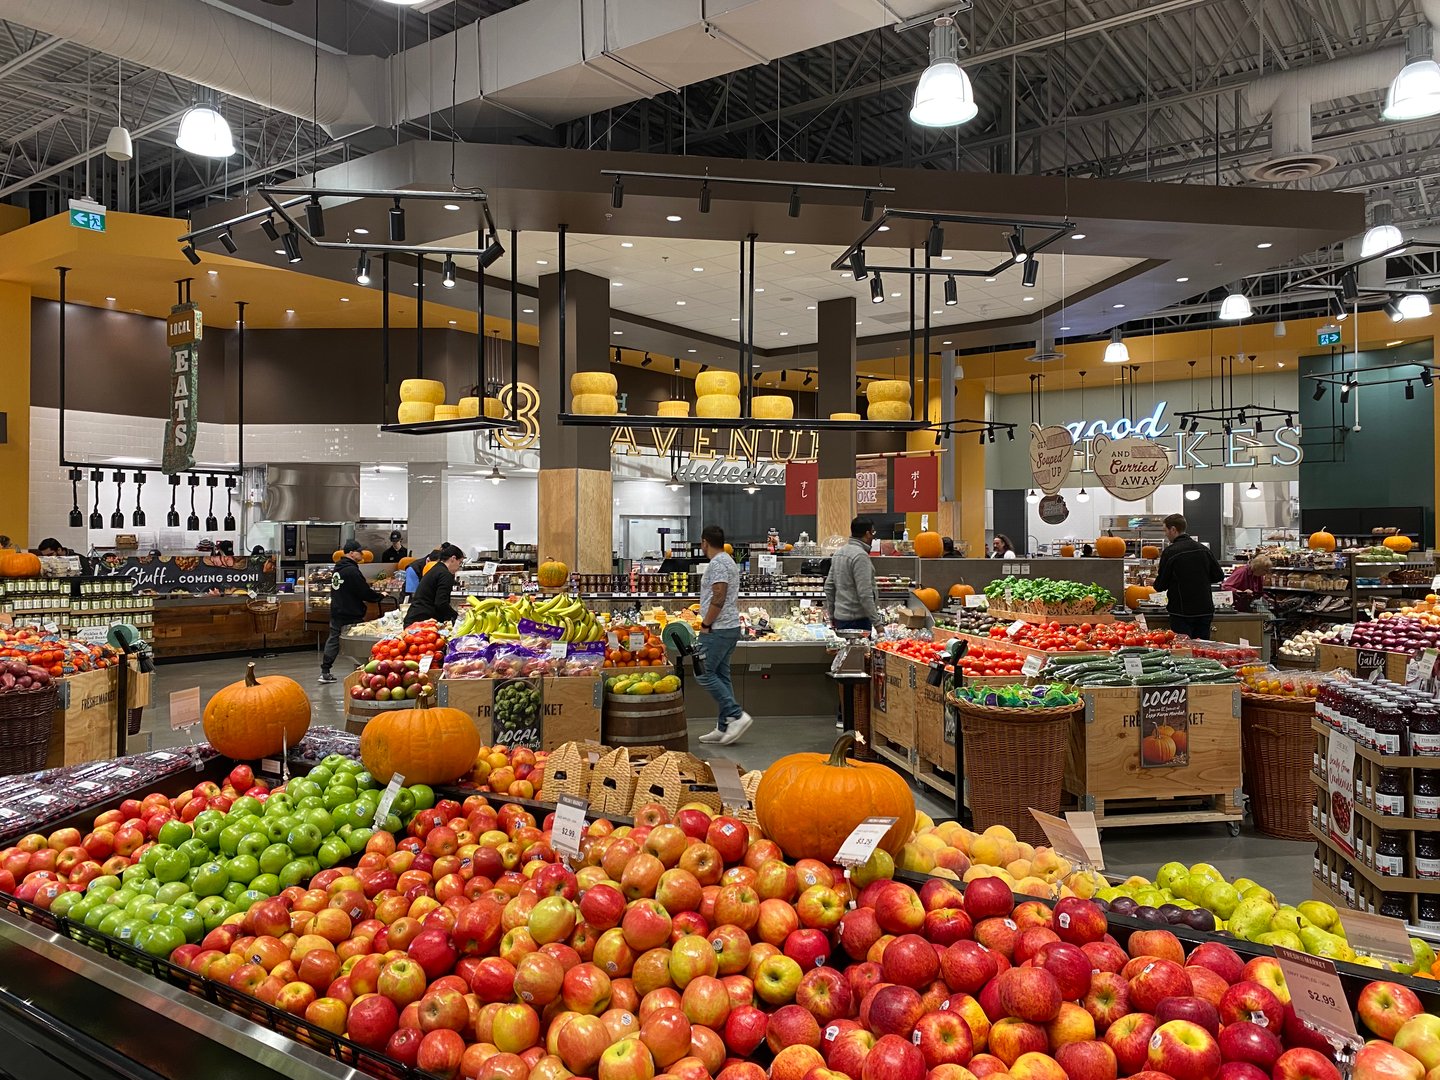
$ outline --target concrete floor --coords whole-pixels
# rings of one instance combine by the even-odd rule
[[[1230,837],[1224,825],[1193,825],[1110,829],[1103,838],[1108,873],[1152,875],[1161,864],[1173,860],[1212,863],[1228,877],[1249,876],[1271,888],[1283,902],[1297,903],[1311,897],[1312,845],[1272,839],[1256,834],[1247,823],[1240,837]],[[185,734],[169,729],[169,693],[199,686],[202,702],[223,686],[243,677],[247,660],[243,658],[160,664],[156,669],[151,705],[145,711],[141,734],[130,742],[137,750],[185,744]],[[828,751],[837,733],[833,717],[758,717],[743,741],[725,749],[725,754],[748,769],[766,767],[785,754],[803,750]],[[318,655],[308,650],[287,652],[255,660],[259,674],[285,674],[299,681],[312,699],[315,723],[335,727],[344,726],[342,684],[318,685]],[[954,810],[917,786],[916,806],[937,819],[954,817]],[[713,718],[690,720],[691,745],[699,751],[698,736],[713,728]],[[336,667],[337,676],[345,673],[344,657]]]

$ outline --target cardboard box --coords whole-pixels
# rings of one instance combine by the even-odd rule
[[[604,681],[599,675],[588,677],[548,677],[529,679],[504,679],[440,680],[437,689],[437,703],[465,711],[474,719],[482,744],[489,745],[496,741],[493,718],[495,694],[509,684],[522,684],[538,694],[538,708],[532,722],[520,729],[512,728],[509,734],[501,732],[509,745],[524,745],[536,749],[552,750],[567,742],[576,741],[600,742]]]
[[[112,758],[116,752],[117,726],[118,669],[110,668],[72,675],[59,680],[60,702],[54,715],[46,765],[52,767]],[[132,681],[138,674],[138,665],[132,664],[130,675]],[[138,700],[138,694],[127,694],[127,700]],[[144,700],[148,700],[148,683]]]

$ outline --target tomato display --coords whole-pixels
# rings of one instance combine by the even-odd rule
[[[418,662],[428,655],[435,666],[439,667],[444,655],[445,637],[439,625],[432,619],[407,626],[401,636],[384,638],[374,643],[371,648],[372,657],[377,660],[413,660]]]
[[[1170,630],[1143,630],[1134,623],[1122,622],[1064,625],[1052,622],[1024,624],[1013,636],[1009,635],[1007,626],[991,627],[989,638],[1009,641],[1028,648],[1049,652],[1102,651],[1129,645],[1141,645],[1157,647],[1168,647],[1173,644],[1176,635]]]
[[[1022,672],[1024,657],[1015,651],[998,646],[990,646],[983,644],[974,644],[960,662],[961,673],[968,678],[1001,676],[1014,677]]]
[[[881,650],[905,657],[921,664],[930,664],[939,658],[944,648],[943,644],[921,638],[902,638],[896,639],[882,640],[876,647]]]
[[[13,660],[45,670],[52,678],[111,667],[118,662],[120,652],[107,644],[88,644],[47,633],[36,626],[0,628],[0,660]]]

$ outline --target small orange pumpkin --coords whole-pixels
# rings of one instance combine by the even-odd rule
[[[569,577],[569,569],[567,565],[559,560],[548,559],[537,566],[537,583],[543,587],[559,587],[565,585]]]
[[[970,595],[974,595],[975,591],[973,586],[962,583],[958,583],[951,586],[948,591],[948,595],[952,598],[963,598]]]
[[[1059,549],[1060,558],[1070,558],[1075,557],[1076,550],[1073,544],[1062,544]]]
[[[1148,586],[1138,585],[1126,585],[1124,592],[1124,602],[1127,607],[1133,609],[1138,608],[1141,601],[1154,594],[1154,589]]]
[[[342,550],[336,549],[332,554],[332,562],[338,563],[346,555]]]
[[[469,714],[462,710],[448,707],[431,707],[431,690],[427,687],[421,693],[415,708],[381,712],[367,722],[360,740],[361,761],[378,781],[387,782],[396,773],[403,775],[406,784],[435,784],[451,781],[468,773],[473,765],[480,748],[478,732]]]
[[[1159,547],[1155,545],[1147,545],[1141,547],[1141,557],[1145,559],[1152,560],[1158,559],[1161,553]]]
[[[404,572],[410,565],[416,561],[415,557],[406,556],[400,559],[397,564],[397,570]]]
[[[943,539],[938,533],[931,531],[917,533],[913,542],[915,555],[922,558],[940,558],[943,554]]]
[[[1334,552],[1336,548],[1336,537],[1323,529],[1310,534],[1308,541],[1308,547],[1313,550],[1328,552]]]
[[[0,577],[11,578],[34,577],[41,575],[42,567],[39,557],[32,553],[20,551],[5,551],[0,553]]]
[[[1096,555],[1102,558],[1124,558],[1126,551],[1126,544],[1124,539],[1108,535],[1096,537],[1094,545]]]
[[[912,589],[912,594],[931,612],[938,611],[942,603],[942,599],[938,591],[933,588]]]
[[[361,550],[361,563],[372,563],[374,559],[374,555],[372,551],[368,550]]]
[[[1397,534],[1388,536],[1382,541],[1384,547],[1392,551],[1403,554],[1409,552],[1414,545],[1408,536]],[[0,573],[3,573],[3,560],[0,560]]]
[[[304,737],[311,721],[311,703],[300,685],[288,677],[277,675],[257,677],[254,663],[248,664],[244,679],[223,688],[214,694],[206,705],[202,720],[206,738],[220,754],[239,761],[251,761],[280,754],[286,746],[293,747]]]
[[[881,764],[847,760],[854,743],[854,733],[846,733],[839,738],[828,756],[820,753],[797,753],[781,758],[765,770],[755,795],[755,810],[760,827],[791,859],[814,858],[830,864],[846,837],[868,816],[893,816],[897,819],[879,845],[892,855],[897,855],[915,827],[915,802],[908,786],[898,773]],[[822,814],[813,811],[822,805],[827,811]]]

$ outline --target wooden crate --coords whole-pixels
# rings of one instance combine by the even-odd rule
[[[604,680],[597,676],[547,677],[531,680],[539,684],[541,701],[538,744],[531,748],[552,750],[567,742],[584,741],[600,743]],[[437,703],[464,710],[474,719],[482,744],[489,745],[493,740],[492,712],[497,679],[441,679],[437,687]]]
[[[1051,615],[1027,612],[1015,612],[992,607],[987,610],[991,616],[1001,621],[1012,622],[1017,619],[1030,623],[1043,623],[1052,622],[1059,625],[1071,625],[1113,623],[1116,617],[1108,611],[1077,615]]]
[[[46,767],[50,768],[112,758],[116,754],[118,669],[112,667],[68,676],[59,680],[60,702],[53,716],[51,735],[47,751]],[[130,664],[130,691],[127,695],[126,709],[144,707],[149,701],[149,678],[138,684],[138,663],[132,660]]]
[[[1188,687],[1189,726],[1187,766],[1142,769],[1140,762],[1139,708],[1141,687],[1094,688],[1084,691],[1085,711],[1073,722],[1064,778],[1064,791],[1075,798],[1082,809],[1093,810],[1101,827],[1222,821],[1237,829],[1243,814],[1240,721],[1240,692],[1238,686],[1193,684]]]
[[[1360,650],[1349,646],[1321,642],[1317,649],[1317,666],[1320,671],[1340,670],[1355,674],[1369,674],[1369,666],[1363,673],[1360,669]],[[1406,682],[1407,667],[1410,659],[1409,655],[1404,653],[1385,652],[1380,654],[1384,657],[1383,668],[1383,678],[1401,684]],[[1364,650],[1372,655],[1380,650]]]
[[[880,650],[873,650],[870,655],[871,673],[870,736],[872,749],[879,758],[896,767],[907,775],[914,775],[916,736],[915,703],[919,684],[923,683],[922,666],[902,656]]]
[[[956,766],[956,719],[952,712],[948,717],[944,696],[944,686],[930,686],[927,680],[922,680],[915,698],[916,736],[915,776],[918,780],[953,800],[955,796]]]

